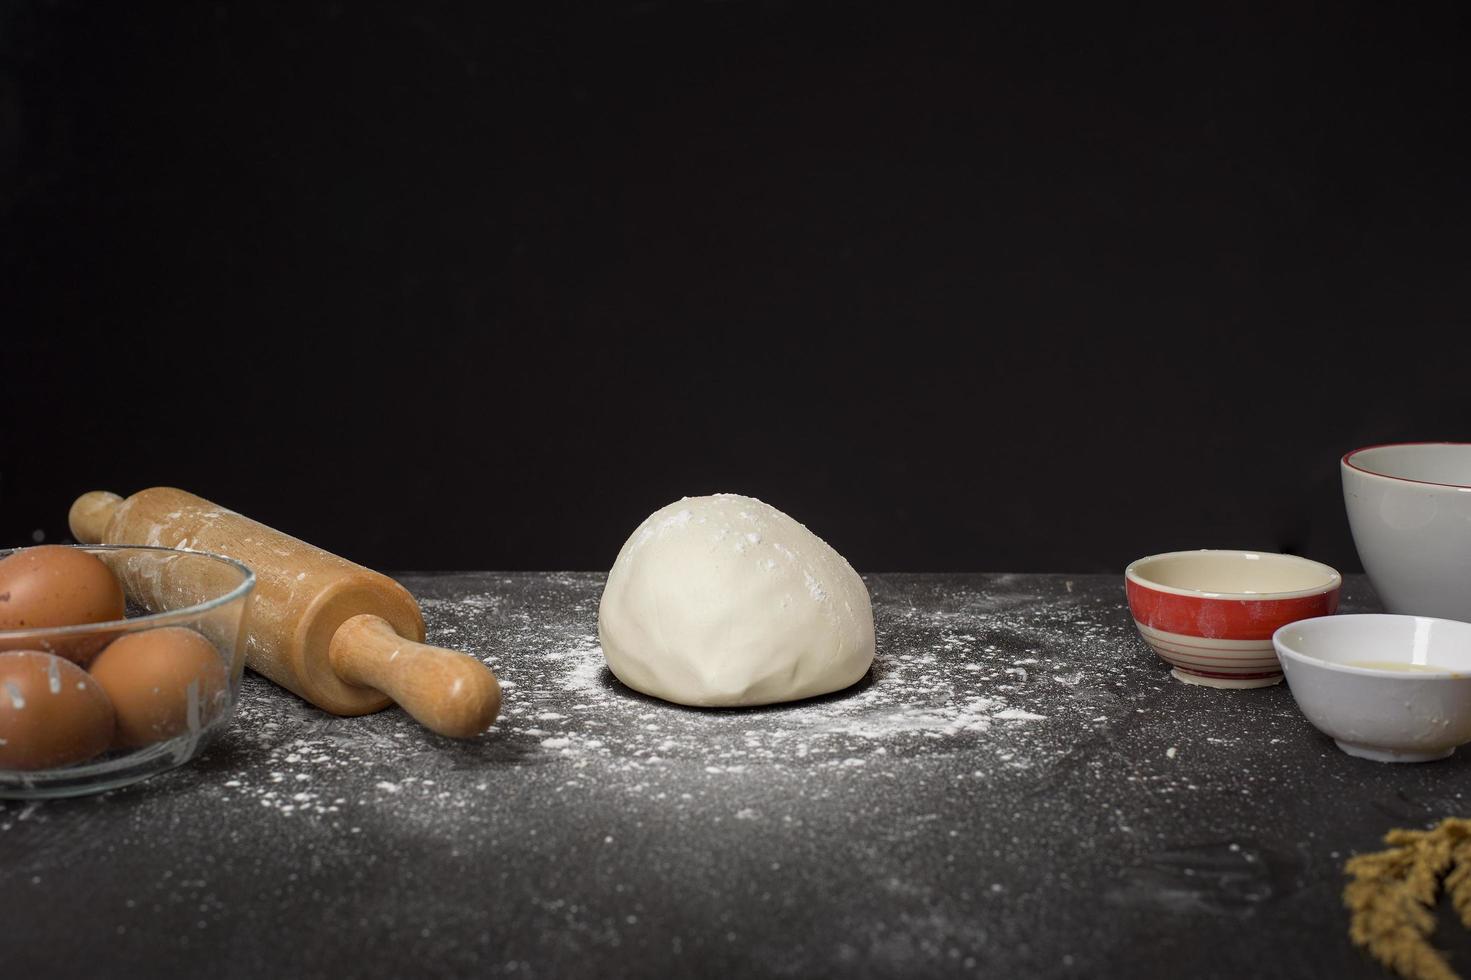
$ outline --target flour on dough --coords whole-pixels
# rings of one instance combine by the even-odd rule
[[[628,687],[665,700],[694,706],[746,706],[796,700],[843,689],[865,676],[874,658],[875,638],[870,598],[862,580],[843,557],[800,523],[759,500],[733,493],[682,499],[655,512],[638,527],[623,546],[611,570],[599,608],[599,635],[610,670]]]

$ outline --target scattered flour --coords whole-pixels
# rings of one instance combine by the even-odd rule
[[[872,580],[879,651],[871,674],[847,691],[798,703],[742,710],[681,708],[636,694],[619,685],[605,666],[595,630],[602,578],[590,573],[496,577],[472,575],[454,597],[420,593],[430,639],[465,650],[495,669],[506,695],[502,715],[489,733],[464,743],[434,738],[397,710],[363,718],[332,718],[251,674],[226,743],[228,766],[198,775],[211,789],[283,819],[343,822],[341,833],[359,833],[365,812],[386,807],[414,822],[456,818],[496,791],[502,766],[533,766],[563,794],[593,781],[605,789],[678,806],[697,804],[704,794],[786,778],[819,793],[828,779],[883,784],[900,768],[963,751],[971,765],[958,778],[992,779],[1044,769],[1073,750],[1066,727],[1106,724],[1123,710],[1112,688],[1118,669],[1153,670],[1153,661],[1126,642],[1128,620],[1079,606],[1040,605],[1035,596],[958,591],[943,596],[939,608],[914,606],[896,598],[881,576]],[[728,811],[741,820],[773,819],[755,796]],[[15,824],[14,811],[0,807],[0,829]],[[798,562],[798,556],[778,548],[779,557]]]

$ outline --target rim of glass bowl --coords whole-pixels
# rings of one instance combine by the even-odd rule
[[[228,565],[243,573],[243,578],[237,586],[218,597],[177,609],[117,620],[61,627],[40,627],[0,631],[0,640],[8,641],[35,638],[72,636],[108,630],[135,628],[146,624],[151,627],[166,625],[171,621],[191,619],[248,596],[255,586],[256,576],[251,568],[238,560],[210,552],[145,545],[95,545],[73,544],[57,546],[92,552],[143,551],[206,558]],[[0,548],[0,560],[25,551],[28,547]]]

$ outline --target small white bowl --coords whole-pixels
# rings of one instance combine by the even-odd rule
[[[1471,624],[1436,618],[1382,614],[1360,614],[1314,618],[1288,624],[1275,631],[1272,640],[1294,697],[1307,719],[1349,755],[1382,762],[1422,762],[1449,757],[1458,746],[1471,741]]]

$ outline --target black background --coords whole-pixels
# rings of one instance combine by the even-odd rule
[[[964,14],[906,5],[782,3],[554,5],[302,2],[284,5],[9,3],[0,6],[1,542],[63,539],[68,502],[83,489],[180,485],[369,565],[406,568],[607,568],[625,535],[651,510],[680,495],[726,490],[756,494],[809,524],[864,570],[1115,570],[1144,553],[1207,546],[1291,550],[1357,571],[1340,498],[1336,458],[1357,444],[1471,436],[1466,20],[1451,6],[1351,12],[1286,4],[1214,12],[993,5]]]

